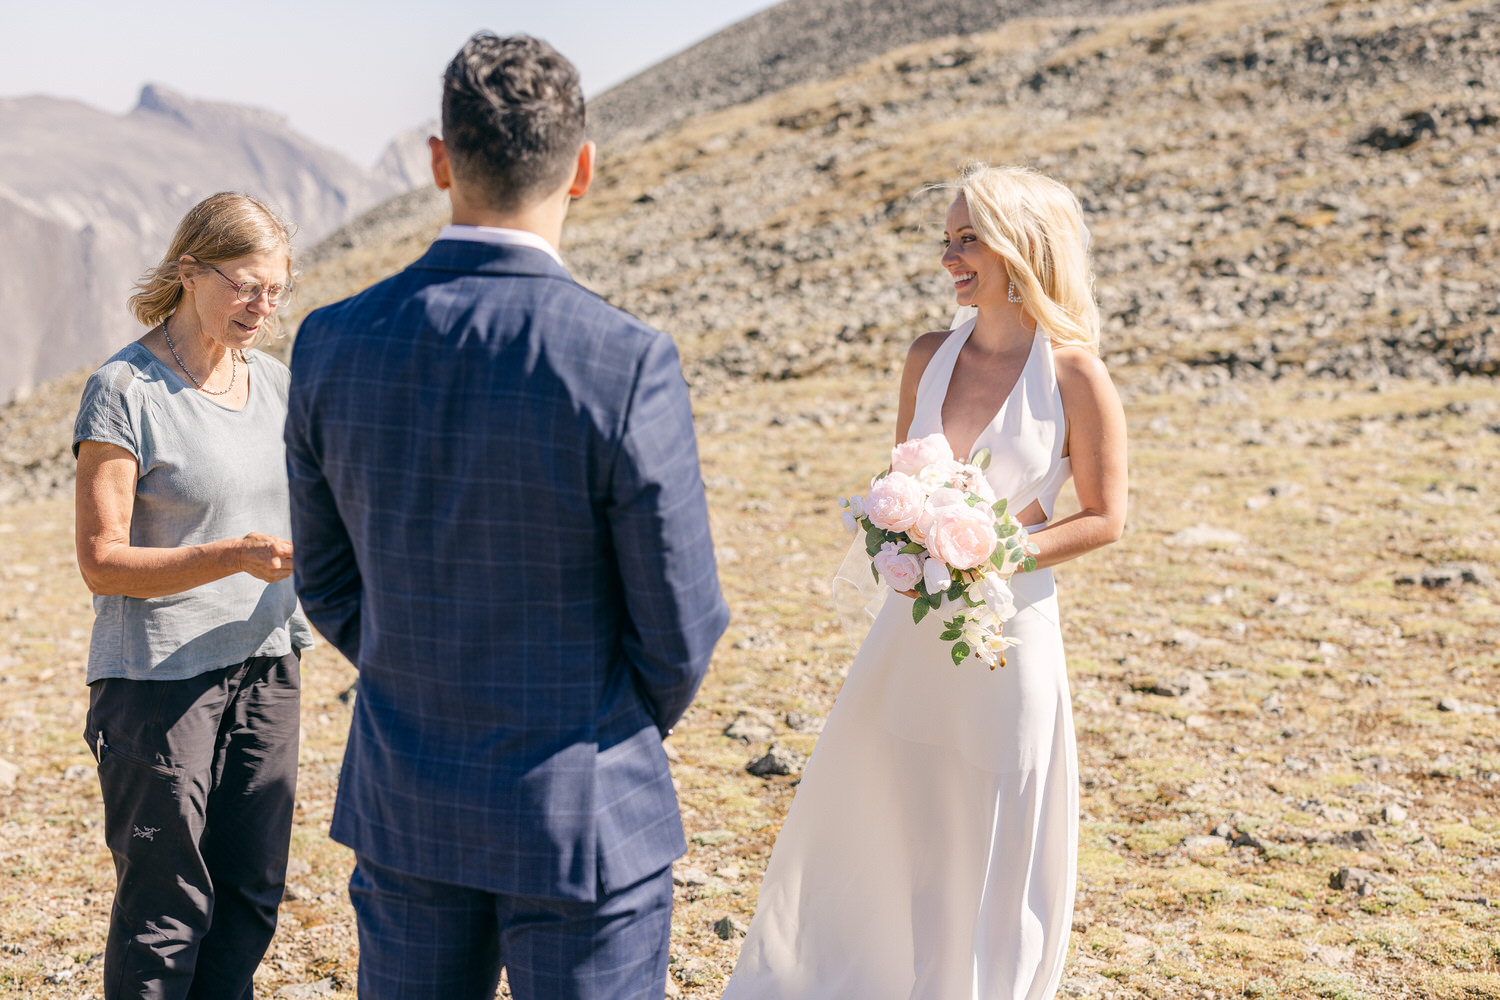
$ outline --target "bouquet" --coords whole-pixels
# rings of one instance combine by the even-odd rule
[[[959,607],[958,614],[944,622],[943,641],[953,643],[951,654],[955,666],[976,655],[992,669],[1005,665],[1004,651],[1020,641],[1003,633],[1003,625],[1017,612],[1007,580],[1017,569],[1034,570],[1037,547],[1027,540],[1026,531],[1007,510],[1007,500],[995,496],[983,473],[991,458],[988,448],[980,451],[968,462],[957,461],[946,439],[941,433],[902,443],[892,449],[890,470],[874,477],[868,494],[839,499],[844,522],[851,531],[863,531],[875,578],[898,591],[916,591],[912,612],[915,623],[947,601]]]

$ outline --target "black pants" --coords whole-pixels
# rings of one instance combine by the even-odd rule
[[[105,1000],[252,1000],[252,978],[271,941],[284,886],[294,805],[299,728],[300,677],[297,653],[279,657],[258,657],[181,681],[99,680],[92,685],[85,735],[95,753],[104,804],[106,838],[118,876],[104,960]]]

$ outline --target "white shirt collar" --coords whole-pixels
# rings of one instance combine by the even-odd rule
[[[438,240],[459,240],[484,243],[495,245],[528,247],[546,252],[559,266],[566,267],[559,253],[544,237],[528,231],[497,227],[448,224],[438,235]]]

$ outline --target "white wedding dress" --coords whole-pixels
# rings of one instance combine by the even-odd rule
[[[910,599],[892,593],[877,614],[827,721],[774,848],[760,891],[758,908],[723,1000],[1044,1000],[1054,995],[1064,966],[1074,896],[1078,805],[1076,749],[1052,573],[1042,570],[1012,578],[1018,613],[1004,628],[1023,643],[1007,652],[1008,665],[992,672],[974,657],[955,667],[939,634],[953,610],[948,604],[913,625]],[[1049,340],[1039,332],[1017,385],[973,447],[992,449],[989,482],[1017,514],[1038,499],[1049,518],[1070,469],[1063,448],[1064,420]],[[910,439],[942,431],[941,410],[956,359],[974,324],[958,327],[936,351],[920,381]]]

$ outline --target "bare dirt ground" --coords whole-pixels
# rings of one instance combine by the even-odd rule
[[[1500,560],[1500,411],[1491,382],[1354,384],[1283,381],[1129,400],[1133,473],[1131,524],[1123,542],[1059,569],[1083,782],[1078,906],[1063,994],[1076,997],[1500,998],[1500,736],[1495,567]],[[846,545],[834,504],[881,462],[891,434],[893,378],[875,373],[862,381],[813,379],[753,385],[698,402],[703,459],[726,589],[735,615],[699,700],[672,741],[691,850],[680,863],[671,988],[683,997],[717,998],[742,939],[723,917],[747,924],[774,836],[795,791],[795,777],[753,778],[745,766],[773,743],[806,753],[817,739],[787,724],[787,712],[826,715],[853,655],[827,600],[827,581]],[[80,736],[85,699],[81,673],[92,612],[72,560],[70,503],[56,499],[0,509],[0,757],[20,770],[0,774],[0,995],[55,1000],[95,997],[112,879],[91,758]],[[290,897],[258,984],[267,997],[352,996],[358,950],[344,889],[351,858],[326,836],[355,672],[324,646],[307,658],[301,779]],[[743,711],[764,716],[774,733],[752,744],[723,734]],[[1343,890],[1329,883],[1342,868],[1362,869]]]

